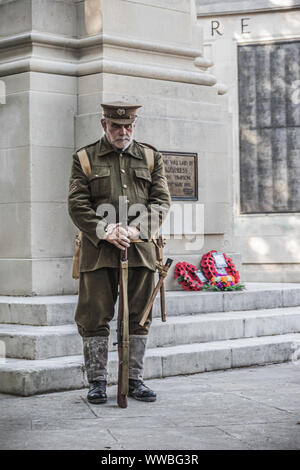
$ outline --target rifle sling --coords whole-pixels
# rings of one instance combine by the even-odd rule
[[[89,159],[87,153],[85,149],[81,149],[81,150],[77,152],[78,157],[81,165],[81,167],[85,175],[89,178],[90,178],[91,174],[91,168]]]

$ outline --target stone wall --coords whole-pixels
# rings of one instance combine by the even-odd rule
[[[294,204],[288,203],[288,212],[284,213],[278,211],[279,200],[270,207],[268,201],[272,195],[269,190],[266,200],[260,200],[260,210],[265,203],[273,212],[269,214],[263,213],[243,214],[241,209],[246,206],[245,198],[251,201],[255,194],[249,186],[242,189],[247,193],[242,195],[240,181],[240,112],[242,121],[251,116],[249,96],[254,90],[253,99],[256,93],[260,94],[258,101],[260,123],[265,118],[269,120],[274,117],[272,126],[282,116],[282,112],[271,113],[268,104],[272,99],[272,106],[279,106],[280,102],[291,102],[291,93],[296,93],[299,97],[299,84],[295,76],[293,88],[289,89],[289,96],[282,92],[283,83],[280,77],[283,61],[279,59],[280,67],[272,79],[279,91],[268,98],[270,90],[267,85],[269,73],[265,74],[262,83],[261,78],[266,67],[264,61],[258,62],[256,66],[250,56],[244,60],[243,67],[240,71],[242,88],[242,80],[247,77],[248,83],[244,79],[245,88],[240,90],[240,107],[239,103],[239,83],[238,48],[245,51],[249,48],[265,48],[273,49],[279,43],[285,45],[276,51],[279,55],[284,53],[283,49],[292,55],[299,40],[300,9],[295,6],[297,2],[289,2],[294,9],[278,10],[276,6],[260,13],[256,13],[246,10],[238,14],[221,14],[220,9],[215,14],[203,17],[200,15],[198,21],[204,32],[204,46],[205,56],[216,64],[211,70],[228,88],[228,102],[233,121],[232,132],[232,148],[234,175],[234,220],[235,248],[241,253],[243,262],[242,274],[245,281],[300,282],[300,240],[299,233],[300,217],[299,212],[289,212],[290,208],[298,210]],[[289,172],[292,183],[289,187],[290,194],[296,195],[298,191],[298,183],[295,171],[295,163],[299,158],[299,126],[297,134],[287,146],[276,147],[278,139],[264,139],[258,147],[260,153],[271,149],[278,161],[278,166],[268,158],[264,160],[275,172],[272,178],[273,184],[281,185],[278,173],[280,164],[279,160],[285,159],[289,162],[284,171]],[[253,166],[257,160],[251,157],[251,146],[243,153],[248,155],[248,160]],[[299,115],[299,103],[294,108],[293,114],[289,113],[289,120],[294,116]],[[244,168],[244,174],[248,179],[247,184],[251,183],[251,173]],[[278,197],[285,198],[284,187],[281,191],[277,191]],[[259,84],[253,86],[256,79],[256,72],[260,78]],[[291,60],[289,63],[295,68],[299,62]],[[270,171],[262,167],[262,176],[265,170],[270,177]],[[262,125],[264,134],[268,133],[266,126]],[[280,125],[277,133],[285,132]],[[248,113],[244,97],[248,99]],[[234,8],[235,2],[227,2]],[[281,169],[281,179],[285,176]],[[266,112],[262,111],[265,105]],[[285,109],[284,103],[281,110]]]
[[[291,213],[300,211],[300,109],[297,89],[300,85],[300,41],[266,44],[238,46],[239,101],[240,147],[240,194],[241,212],[245,214],[256,213]]]
[[[208,69],[213,63],[203,57],[202,30],[197,24],[194,4],[189,0],[14,0],[0,3],[0,18],[5,19],[0,38],[0,76],[7,88],[6,104],[0,107],[0,150],[1,166],[6,169],[2,174],[0,216],[5,222],[0,229],[1,246],[0,253],[1,294],[18,295],[44,295],[73,293],[77,291],[77,283],[71,279],[71,264],[76,230],[68,217],[66,202],[68,181],[74,149],[95,141],[101,136],[100,123],[100,102],[120,99],[141,101],[142,105],[136,138],[152,144],[161,150],[193,152],[198,154],[199,203],[204,204],[204,233],[195,233],[193,243],[185,238],[192,229],[190,224],[181,240],[172,235],[166,251],[174,255],[174,259],[199,261],[204,250],[214,248],[232,251],[232,196],[231,191],[232,171],[231,160],[228,156],[228,139],[230,122],[227,112],[226,98],[219,95],[225,91]],[[170,277],[168,288],[178,288]]]

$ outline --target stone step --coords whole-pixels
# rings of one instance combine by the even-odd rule
[[[300,307],[291,307],[287,308],[233,312],[175,316],[169,317],[166,323],[162,323],[157,317],[153,321],[148,340],[148,348],[172,346],[183,344],[195,343],[269,335],[275,334],[277,335],[300,332]],[[82,340],[77,331],[76,325],[46,326],[11,325],[2,324],[0,328],[0,341],[4,342],[5,356],[10,357],[35,360],[64,356],[78,355],[82,354]],[[114,320],[111,324],[111,330],[109,350],[117,350],[113,344],[116,340],[116,324]]]
[[[188,374],[224,369],[290,361],[299,356],[300,346],[300,334],[289,334],[283,335],[240,339],[203,343],[148,349],[145,362],[145,379],[166,377],[175,375]],[[87,384],[84,369],[82,356],[67,356],[42,360],[6,359],[0,364],[0,392],[25,396],[48,392],[84,388]],[[109,373],[108,382],[117,383],[117,353],[112,351],[109,355]]]
[[[170,291],[166,292],[167,314],[172,316],[177,315],[189,315],[203,313],[265,309],[298,306],[300,302],[300,284],[292,283],[246,283],[246,290],[238,292],[202,292]],[[53,326],[74,323],[74,313],[78,296],[67,295],[65,296],[23,297],[0,296],[0,323],[33,325],[40,326]],[[153,317],[160,317],[159,296],[154,303]]]
[[[72,295],[65,295],[63,296],[48,296],[26,297],[0,296],[0,323],[18,324],[44,326],[49,325],[57,325],[70,324],[74,323],[74,313],[78,296]]]

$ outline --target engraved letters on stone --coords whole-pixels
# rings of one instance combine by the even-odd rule
[[[198,181],[197,158],[197,154],[193,153],[167,152],[162,151],[165,167],[166,177],[168,182],[168,186],[173,200],[198,200]]]

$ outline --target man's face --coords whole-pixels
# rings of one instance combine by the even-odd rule
[[[103,128],[106,134],[108,140],[115,149],[119,150],[123,149],[129,145],[133,138],[133,134],[135,125],[135,123],[123,125],[112,122],[109,120],[102,119],[101,122]]]

